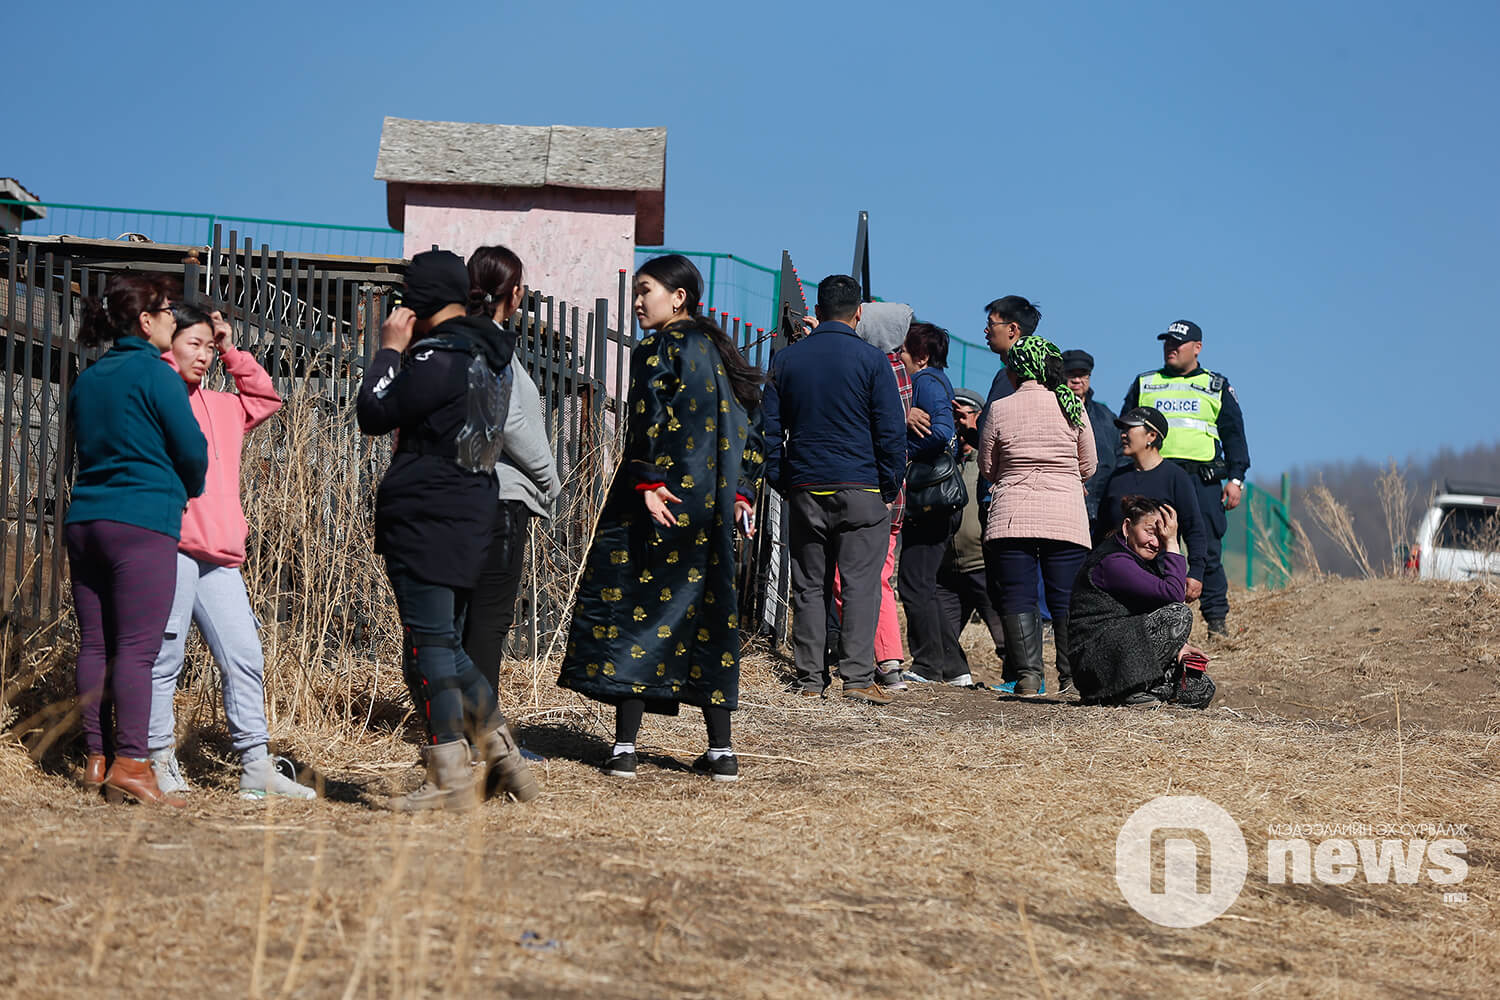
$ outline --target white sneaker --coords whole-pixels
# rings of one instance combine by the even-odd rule
[[[264,799],[268,796],[279,796],[304,800],[315,799],[317,795],[315,789],[299,783],[282,773],[282,765],[288,770],[293,770],[293,765],[286,758],[270,756],[244,764],[240,781],[240,798],[250,800]]]
[[[160,750],[150,752],[149,758],[159,789],[165,794],[181,794],[193,790],[183,777],[173,746]]]
[[[945,682],[948,685],[967,688],[973,686],[974,682],[970,673],[966,673]]]

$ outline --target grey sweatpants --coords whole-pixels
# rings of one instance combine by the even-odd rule
[[[798,685],[805,690],[820,690],[825,686],[824,667],[828,596],[831,592],[835,566],[841,579],[842,625],[837,672],[847,689],[868,688],[874,683],[874,639],[879,613],[882,571],[890,540],[890,513],[879,493],[847,488],[831,494],[793,493],[789,521],[794,653]]]
[[[204,562],[179,552],[174,600],[164,634],[164,640],[152,671],[152,700],[148,748],[154,752],[174,745],[175,726],[173,700],[184,661],[189,624],[196,623],[220,671],[224,710],[234,747],[245,763],[266,756],[269,736],[264,707],[264,658],[258,635],[259,624],[251,608],[240,569]]]

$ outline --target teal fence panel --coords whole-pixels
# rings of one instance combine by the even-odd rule
[[[1231,584],[1243,583],[1248,589],[1285,587],[1291,580],[1293,536],[1287,505],[1272,494],[1247,482],[1240,506],[1226,514],[1228,525],[1222,546],[1223,562]]]
[[[1000,357],[989,350],[986,345],[961,339],[950,329],[950,342],[947,373],[954,386],[968,388],[983,396],[987,396],[990,386],[1003,367]]]
[[[143,239],[150,242],[186,246],[206,246],[212,242],[214,225],[220,225],[224,242],[234,230],[238,247],[248,238],[256,249],[265,244],[292,255],[342,256],[401,259],[403,234],[390,228],[349,226],[200,213],[124,208],[49,202],[22,202],[0,198],[0,207],[13,207],[24,210],[45,209],[45,216],[22,221],[17,236],[72,236],[89,239],[116,240]]]
[[[635,258],[637,267],[650,258],[670,253],[678,253],[689,258],[699,269],[705,280],[704,311],[711,309],[731,322],[736,318],[756,329],[769,330],[774,327],[776,308],[779,296],[779,271],[727,253],[681,250],[658,247],[637,247]]]

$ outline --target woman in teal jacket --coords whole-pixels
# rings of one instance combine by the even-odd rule
[[[79,375],[68,400],[69,426],[77,449],[76,478],[63,527],[80,636],[76,679],[88,754],[84,785],[103,788],[112,802],[123,798],[182,807],[184,799],[162,795],[147,760],[152,668],[172,605],[182,513],[188,499],[202,493],[208,461],[206,441],[191,410],[186,385],[159,357],[170,345],[174,326],[171,289],[165,278],[127,274],[112,276],[101,300],[88,299],[78,340],[86,348],[112,343],[112,348]]]

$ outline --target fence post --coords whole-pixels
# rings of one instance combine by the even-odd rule
[[[1284,568],[1284,584],[1291,584],[1292,558],[1290,532],[1290,481],[1288,473],[1283,473],[1281,479],[1281,490],[1282,516],[1278,532],[1281,551],[1282,564]]]
[[[1242,500],[1245,508],[1246,534],[1246,583],[1247,589],[1254,589],[1254,550],[1255,546],[1254,523],[1254,487],[1247,483],[1243,489]]]

